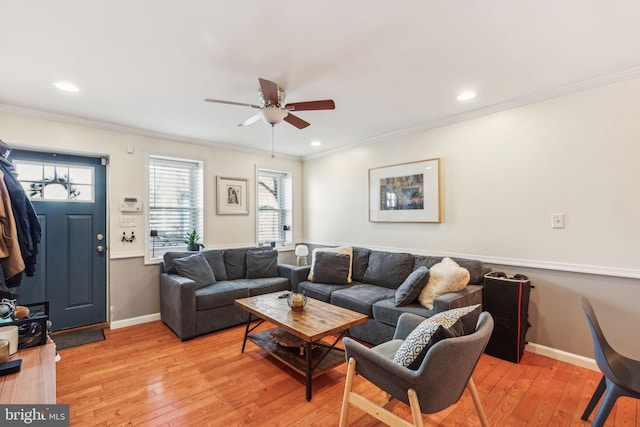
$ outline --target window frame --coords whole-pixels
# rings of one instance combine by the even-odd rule
[[[262,210],[260,202],[261,184],[260,178],[264,174],[282,175],[285,187],[285,196],[289,200],[280,201],[280,208],[284,213],[284,219],[279,220],[278,231],[284,238],[276,240],[274,248],[280,250],[290,250],[294,248],[294,233],[293,218],[294,214],[293,191],[294,176],[293,172],[286,170],[282,170],[257,166],[255,175],[256,181],[255,196],[256,216],[255,214],[256,228],[256,241],[257,245],[267,245],[271,242],[266,240],[261,240],[260,214]],[[288,226],[287,230],[282,229],[285,225]]]
[[[146,198],[147,202],[145,211],[146,243],[144,246],[145,262],[150,264],[162,262],[164,253],[169,252],[178,252],[187,251],[187,244],[182,242],[178,244],[163,246],[159,246],[157,241],[160,237],[154,237],[150,236],[151,230],[157,229],[151,224],[152,218],[152,213],[155,208],[152,204],[152,178],[151,174],[154,161],[161,161],[181,163],[185,164],[185,171],[187,169],[186,164],[191,164],[196,165],[195,170],[196,176],[192,178],[198,180],[195,188],[191,188],[197,199],[196,206],[190,208],[190,212],[195,212],[196,215],[195,222],[192,218],[190,228],[194,227],[203,240],[205,234],[204,223],[204,186],[205,166],[204,161],[197,159],[150,153],[146,159],[147,163],[146,174]],[[182,237],[186,240],[186,231]],[[180,238],[176,237],[176,241]]]

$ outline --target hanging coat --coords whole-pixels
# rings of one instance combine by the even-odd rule
[[[4,174],[4,182],[7,188],[11,202],[11,209],[13,213],[16,226],[18,242],[22,258],[25,266],[24,270],[27,276],[33,276],[35,270],[36,258],[41,237],[41,228],[35,210],[17,177],[14,166],[5,158],[0,157],[0,169]],[[5,272],[5,276],[8,277],[7,286],[12,287],[19,286],[21,278],[21,273],[10,278]]]

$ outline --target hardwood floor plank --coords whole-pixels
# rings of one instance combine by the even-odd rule
[[[271,357],[255,345],[249,343],[244,354],[240,352],[244,326],[232,328],[181,342],[161,321],[115,330],[105,330],[105,341],[59,351],[63,359],[57,364],[57,402],[70,404],[71,426],[151,426],[164,427],[187,426],[325,426],[338,424],[346,370],[346,363],[314,379],[312,401],[306,402],[304,378]],[[526,352],[521,362],[516,364],[486,355],[482,356],[474,373],[474,379],[491,425],[515,427],[536,425],[589,426],[580,417],[600,377],[599,373]],[[479,426],[479,421],[469,392],[465,391],[457,404],[436,414],[422,415],[426,426]],[[621,427],[639,425],[638,400],[623,398],[616,405],[606,425]],[[357,392],[376,402],[382,402],[386,395],[359,375],[355,377],[353,387]],[[381,427],[375,419],[352,405],[349,411],[349,426]],[[410,420],[410,408],[393,400],[387,407],[405,419]]]

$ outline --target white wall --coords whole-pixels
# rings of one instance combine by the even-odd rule
[[[205,164],[204,185],[204,231],[200,233],[207,248],[218,248],[253,245],[256,241],[255,196],[255,174],[256,166],[293,172],[294,215],[293,219],[294,241],[300,241],[302,236],[301,193],[302,165],[300,160],[286,157],[271,158],[269,153],[264,154],[209,147],[165,139],[153,138],[40,118],[0,112],[0,138],[15,148],[39,149],[45,151],[102,156],[109,158],[109,252],[111,260],[110,267],[111,321],[158,313],[158,266],[150,266],[144,271],[137,271],[121,275],[122,270],[145,268],[141,260],[134,263],[126,263],[126,258],[143,257],[147,235],[144,214],[124,214],[136,218],[136,227],[120,228],[119,197],[134,196],[142,198],[145,212],[148,205],[146,198],[147,156],[153,154],[200,160]],[[249,178],[250,190],[249,215],[216,215],[215,184],[217,175],[230,177]],[[123,243],[121,239],[123,231],[130,235],[132,230],[138,238],[132,243]],[[140,302],[144,294],[150,295],[148,301]],[[133,148],[134,154],[128,154],[128,148]]]
[[[545,345],[580,354],[589,354],[591,343],[587,338],[574,342],[564,339],[571,334],[564,314],[581,323],[572,327],[587,328],[577,303],[578,295],[585,293],[609,308],[608,315],[615,316],[637,312],[637,302],[640,298],[640,173],[637,168],[640,163],[640,78],[590,90],[435,129],[337,153],[327,157],[308,160],[304,163],[304,207],[305,241],[320,244],[349,244],[419,253],[446,254],[480,258],[495,264],[536,268],[533,280],[544,283],[535,299],[532,316],[536,321],[529,335]],[[368,222],[368,168],[435,158],[442,158],[443,220],[441,224],[379,223]],[[579,273],[567,282],[571,290],[557,293],[561,300],[550,305],[554,292],[564,285],[552,270],[605,274],[596,278],[609,291],[596,293],[580,288]],[[551,229],[551,213],[564,212],[566,229]],[[640,355],[640,342],[626,343],[625,348]],[[640,319],[626,319],[640,326]]]

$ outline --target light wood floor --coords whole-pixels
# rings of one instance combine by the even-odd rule
[[[244,355],[240,353],[244,326],[206,335],[183,343],[160,321],[116,330],[105,330],[106,340],[60,351],[62,358],[57,365],[57,402],[70,404],[71,425],[82,426],[102,425],[133,426],[242,426],[337,426],[339,418],[346,364],[314,379],[313,401],[306,403],[303,378],[280,364],[250,342]],[[580,416],[600,376],[595,372],[527,352],[520,365],[483,355],[473,376],[491,426],[585,426],[590,424],[580,420]],[[445,411],[424,416],[425,425],[474,426],[480,425],[469,394],[466,390],[460,402]],[[640,426],[640,411],[636,400],[621,398],[616,405],[607,426]],[[353,389],[375,401],[382,401],[384,396],[376,387],[356,376]],[[350,407],[349,426],[373,426],[382,425],[355,407]],[[397,401],[388,406],[409,420],[409,408]]]

